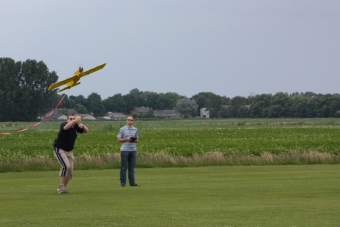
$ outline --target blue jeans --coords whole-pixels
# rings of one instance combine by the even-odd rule
[[[120,177],[120,181],[122,185],[125,185],[126,183],[126,171],[128,168],[128,174],[129,184],[131,185],[135,184],[134,170],[136,161],[136,151],[121,151],[121,162]]]

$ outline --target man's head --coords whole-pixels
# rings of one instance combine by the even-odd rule
[[[76,118],[74,114],[70,114],[68,117],[67,121],[72,121],[76,119]]]
[[[127,116],[127,117],[126,121],[128,126],[132,126],[133,124],[133,117],[131,116]]]

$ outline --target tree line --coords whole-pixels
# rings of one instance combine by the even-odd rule
[[[151,110],[145,117],[152,117],[152,110],[164,110],[175,109],[182,113],[185,117],[198,117],[200,108],[206,108],[210,113],[210,118],[286,118],[290,117],[295,118],[340,117],[340,94],[318,94],[311,92],[300,93],[298,92],[290,94],[282,92],[274,94],[264,94],[254,95],[246,97],[238,96],[232,98],[217,95],[212,92],[201,92],[189,98],[173,92],[162,93],[158,93],[150,91],[140,91],[134,87],[127,95],[115,94],[103,100],[99,94],[93,93],[86,97],[82,95],[76,96],[66,96],[60,108],[73,108],[80,113],[93,113],[94,117],[103,116],[108,112],[119,112],[127,114],[131,113],[134,107],[148,106]],[[0,121],[36,121],[38,116],[43,116],[48,112],[53,109],[62,96],[54,90],[49,92],[48,90],[49,85],[57,81],[58,77],[55,71],[50,72],[44,62],[29,59],[23,62],[16,62],[10,58],[0,58]]]

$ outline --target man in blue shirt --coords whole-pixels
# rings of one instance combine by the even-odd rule
[[[138,130],[133,125],[133,118],[132,116],[128,116],[126,120],[127,124],[126,126],[120,128],[119,132],[117,136],[117,141],[121,143],[122,143],[120,150],[121,150],[121,158],[120,181],[121,185],[123,188],[126,184],[126,171],[128,168],[128,177],[130,186],[138,186],[138,184],[136,184],[134,175],[134,171],[136,160],[137,151],[136,150],[136,143],[138,143]]]

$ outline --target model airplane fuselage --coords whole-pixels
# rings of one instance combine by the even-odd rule
[[[66,86],[58,91],[58,92],[65,91],[63,90],[69,89],[80,84],[79,80],[80,80],[81,77],[85,76],[101,69],[105,67],[106,63],[104,63],[100,65],[85,71],[84,72],[82,67],[81,67],[75,72],[73,76],[64,80],[54,83],[49,86],[48,91],[61,86],[64,85]]]

